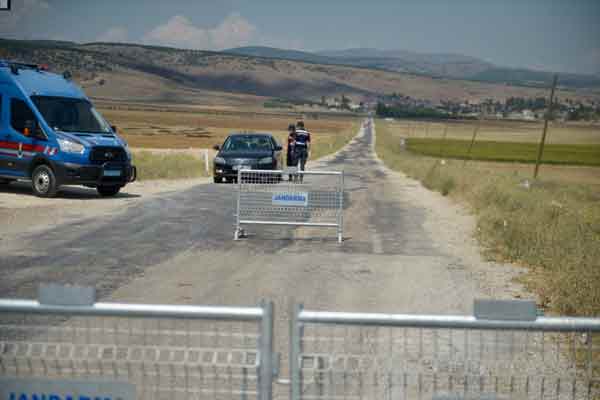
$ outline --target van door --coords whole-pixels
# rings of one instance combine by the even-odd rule
[[[11,176],[20,177],[26,177],[27,175],[29,164],[37,153],[44,151],[44,146],[38,144],[35,137],[36,129],[39,125],[38,121],[34,113],[25,101],[11,96],[8,106],[9,112],[8,130],[3,139],[2,144],[6,164],[5,173]]]
[[[0,94],[0,175],[4,175],[8,174],[8,167],[9,155],[5,152],[6,141],[10,136],[8,129],[7,117],[8,115],[6,104],[5,106],[4,101],[5,97],[1,91]],[[2,85],[0,83],[0,89],[2,89]]]

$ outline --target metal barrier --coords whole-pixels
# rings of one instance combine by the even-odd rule
[[[512,309],[521,307],[520,303],[508,303],[500,306],[501,312],[493,311],[495,305],[476,304],[476,309],[493,309],[490,313],[481,312],[473,316],[446,316],[371,314],[307,311],[297,304],[292,312],[290,327],[290,365],[291,399],[474,399],[600,399],[600,347],[597,334],[600,330],[600,319],[535,317],[530,318],[509,314]]]
[[[290,380],[278,383],[290,383],[290,399],[491,399],[600,399],[600,319],[538,317],[534,302],[475,301],[474,316],[345,313],[302,310],[301,305],[293,305],[290,321]],[[122,399],[272,399],[277,366],[273,351],[273,305],[264,301],[260,307],[222,307],[95,303],[89,293],[78,288],[72,291],[77,296],[64,296],[61,290],[40,290],[39,301],[0,299],[0,399]],[[60,388],[70,394],[59,395],[40,391],[40,387]]]
[[[336,228],[338,243],[343,240],[343,214],[344,176],[343,172],[323,171],[289,171],[239,170],[237,181],[238,186],[236,224],[234,237],[237,241],[244,234],[243,225],[253,225],[305,226],[310,227]]]
[[[37,301],[1,299],[0,304],[0,387],[26,383],[25,387],[36,387],[37,379],[49,380],[59,387],[68,386],[68,380],[83,380],[88,387],[95,382],[113,382],[108,386],[116,390],[121,383],[134,387],[136,399],[196,399],[201,398],[270,400],[272,396],[273,362],[272,340],[273,318],[273,303],[263,302],[260,307],[214,307],[100,303],[77,305],[44,304]],[[15,393],[14,398],[28,398]],[[63,399],[57,395],[53,399]]]

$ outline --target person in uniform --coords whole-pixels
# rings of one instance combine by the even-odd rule
[[[309,157],[311,141],[311,135],[305,128],[304,121],[299,121],[296,126],[295,135],[295,139],[294,146],[296,162],[297,162],[301,171],[304,171],[306,163]]]
[[[295,163],[295,159],[294,146],[296,137],[295,132],[296,128],[294,124],[290,124],[288,127],[288,131],[286,161],[286,165],[289,167],[294,167],[298,165]],[[289,175],[289,180],[292,181],[292,174]]]

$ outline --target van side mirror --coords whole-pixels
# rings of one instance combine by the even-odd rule
[[[220,146],[218,145],[214,145],[213,148],[214,150],[219,151],[220,150]]]
[[[116,125],[112,125],[110,126],[112,131],[115,133],[117,133],[117,127]]]
[[[47,138],[45,134],[39,124],[37,124],[34,130],[33,137],[40,140],[47,140]]]

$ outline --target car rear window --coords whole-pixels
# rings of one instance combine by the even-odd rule
[[[231,136],[227,141],[224,146],[224,151],[246,151],[269,150],[273,150],[273,143],[269,136]]]

